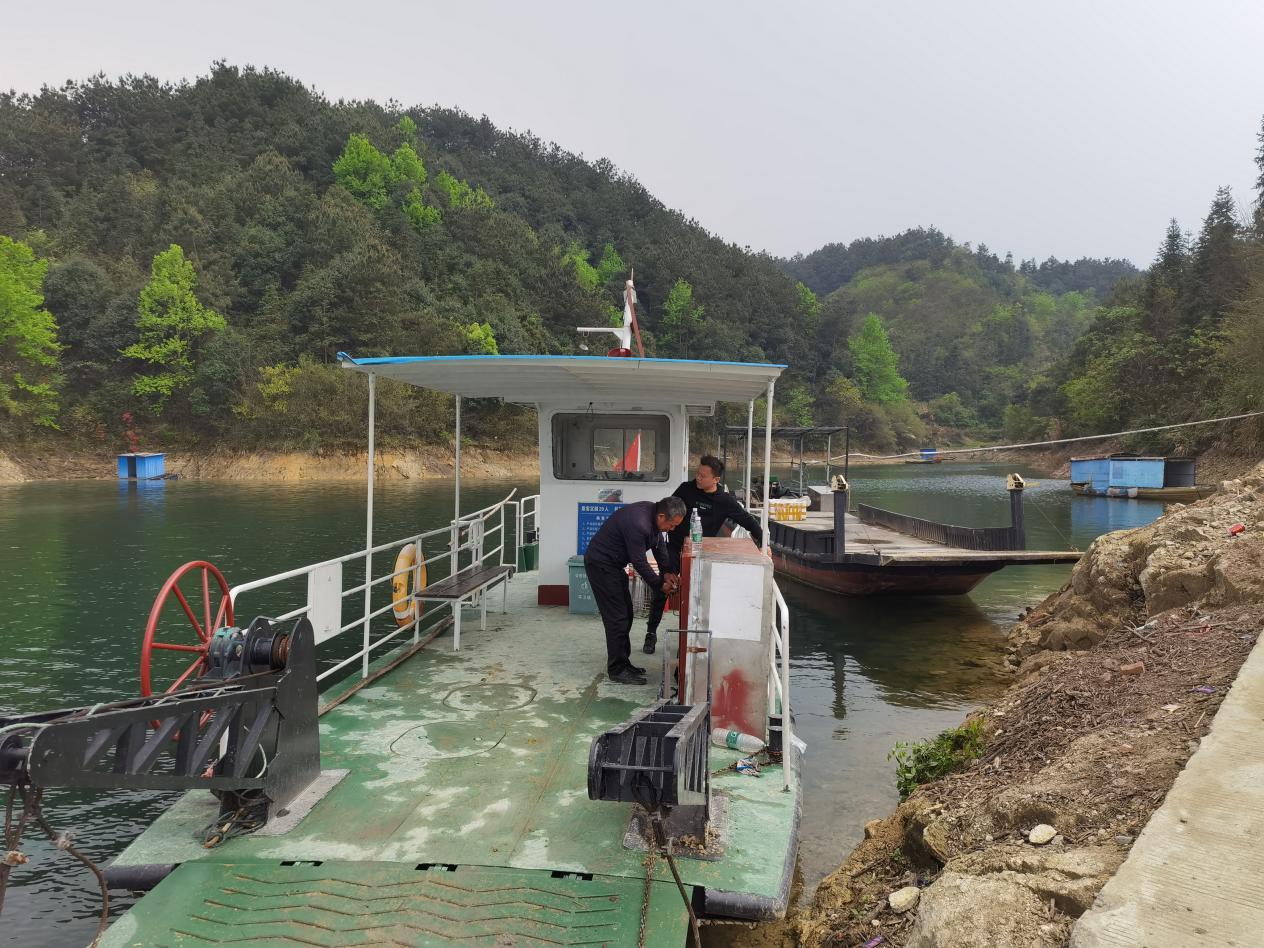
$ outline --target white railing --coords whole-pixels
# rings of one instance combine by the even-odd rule
[[[775,605],[770,640],[770,699],[774,699],[780,710],[782,737],[783,771],[786,789],[790,789],[791,755],[793,748],[793,732],[791,722],[791,707],[789,697],[790,629],[790,617],[789,608],[775,580],[773,586]]]
[[[539,526],[539,512],[540,494],[533,494],[521,498],[518,514],[517,525],[517,542],[519,546],[525,545],[525,538],[528,532],[538,534]]]
[[[305,579],[308,587],[304,604],[272,617],[273,622],[283,622],[305,615],[313,622],[317,645],[337,638],[359,627],[361,631],[360,649],[321,670],[317,677],[321,682],[360,661],[360,678],[368,677],[370,662],[380,650],[410,633],[413,644],[419,642],[423,632],[431,632],[451,614],[445,609],[417,609],[411,622],[374,637],[373,621],[394,609],[393,596],[381,607],[372,608],[372,593],[375,588],[388,587],[398,576],[406,576],[422,564],[431,582],[430,572],[446,562],[448,575],[481,564],[515,565],[521,533],[510,544],[506,531],[506,510],[512,506],[515,518],[522,516],[513,490],[503,500],[450,521],[447,525],[338,557],[234,586],[230,591],[234,612],[240,614],[239,599],[243,594],[266,589],[292,597],[296,591],[276,588]],[[350,564],[364,570],[377,554],[396,552],[415,542],[421,562],[395,571],[393,557],[388,557],[390,571],[346,588],[343,583],[344,568]],[[366,593],[362,613],[347,623],[342,621],[344,603],[354,596]],[[441,540],[439,551],[425,556],[427,542],[432,547]]]

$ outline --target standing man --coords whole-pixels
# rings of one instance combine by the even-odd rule
[[[757,547],[762,545],[763,534],[759,520],[750,514],[733,495],[723,489],[720,482],[726,465],[713,455],[705,455],[700,459],[694,480],[683,482],[674,492],[673,497],[683,500],[687,509],[681,524],[671,534],[669,541],[670,571],[679,574],[681,552],[688,533],[688,523],[694,509],[698,510],[704,537],[718,536],[725,523],[730,520],[746,529],[751,535]],[[651,601],[643,652],[652,655],[656,649],[657,630],[668,596],[657,590]]]
[[[644,501],[627,504],[614,513],[601,527],[589,543],[584,558],[586,573],[604,625],[608,658],[607,669],[610,681],[623,684],[646,684],[645,669],[630,664],[630,633],[633,622],[633,609],[626,567],[631,564],[657,596],[665,597],[675,590],[679,577],[669,570],[664,535],[682,525],[686,512],[685,503],[676,497],[668,497],[656,502]],[[662,576],[650,569],[646,556],[647,550],[653,550]]]

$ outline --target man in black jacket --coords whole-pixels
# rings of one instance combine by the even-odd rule
[[[724,490],[721,481],[725,466],[721,460],[711,455],[701,457],[694,480],[683,482],[672,495],[684,501],[687,511],[682,522],[669,536],[669,555],[673,558],[669,568],[679,574],[680,558],[693,510],[698,510],[704,537],[717,537],[727,521],[732,521],[749,532],[757,546],[762,545],[763,532],[759,520],[750,514],[732,494]],[[656,634],[668,597],[658,590],[652,598],[643,650],[647,654],[653,654],[656,647]]]
[[[668,497],[656,502],[643,501],[624,505],[603,524],[589,543],[584,556],[586,575],[604,625],[608,658],[607,671],[611,681],[624,684],[646,684],[645,669],[630,664],[630,633],[633,622],[633,608],[626,569],[630,563],[656,594],[664,598],[675,589],[679,577],[669,567],[664,536],[681,524],[686,512],[685,504],[678,498]],[[649,566],[646,554],[651,549],[659,566],[656,574]]]

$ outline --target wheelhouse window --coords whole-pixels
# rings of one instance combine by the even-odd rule
[[[667,416],[649,415],[585,413],[559,413],[552,418],[553,473],[556,478],[569,480],[664,481],[668,480],[670,423]]]

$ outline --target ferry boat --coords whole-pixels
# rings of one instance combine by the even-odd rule
[[[365,545],[341,557],[231,584],[210,561],[194,560],[174,572],[151,609],[141,655],[143,698],[0,720],[0,784],[188,790],[105,869],[111,887],[147,892],[102,935],[101,945],[244,944],[538,944],[685,945],[705,922],[771,920],[786,912],[799,835],[802,743],[792,734],[789,615],[767,556],[748,539],[710,538],[687,549],[677,633],[651,658],[647,686],[610,683],[600,619],[584,610],[569,562],[615,504],[662,498],[689,475],[689,418],[713,413],[718,402],[772,398],[781,365],[635,358],[622,345],[615,356],[339,357],[345,370],[365,375],[369,394]],[[455,500],[451,519],[383,542],[374,530],[374,391],[382,378],[455,396]],[[460,409],[467,398],[495,398],[537,409],[541,490],[470,511],[461,504]],[[712,744],[715,729],[735,742],[740,732],[767,746],[756,755]]]

